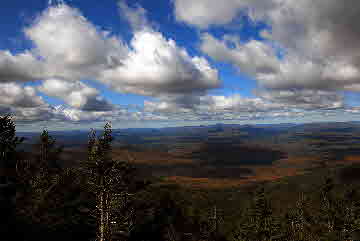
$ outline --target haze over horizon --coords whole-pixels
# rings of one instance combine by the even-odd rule
[[[0,74],[0,114],[13,113],[19,131],[37,131],[46,126],[53,130],[86,129],[103,125],[104,121],[111,121],[114,128],[183,126],[222,123],[254,124],[259,123],[296,123],[346,121],[358,121],[360,116],[360,45],[360,27],[356,24],[360,7],[360,1],[312,0],[295,1],[287,0],[227,0],[227,4],[218,4],[218,0],[165,0],[153,1],[139,0],[89,1],[73,0],[64,1],[30,0],[26,1],[14,0],[1,3]]]

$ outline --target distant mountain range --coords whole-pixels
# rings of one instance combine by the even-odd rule
[[[316,133],[335,132],[342,133],[360,133],[360,121],[352,122],[311,123],[301,124],[288,123],[272,124],[253,124],[249,125],[233,124],[226,124],[218,123],[213,125],[203,126],[205,125],[195,126],[157,128],[140,128],[114,129],[113,133],[116,141],[124,143],[137,144],[156,142],[160,138],[167,138],[171,137],[175,140],[185,139],[190,141],[189,137],[197,141],[203,141],[208,140],[209,136],[221,135],[225,138],[230,138],[236,135],[240,138],[247,138],[255,139],[281,135],[286,133],[286,136],[295,136],[302,132],[307,134]],[[50,131],[51,135],[56,138],[58,142],[67,146],[73,146],[84,145],[87,143],[89,131],[83,130],[72,130],[70,131]],[[40,133],[38,132],[18,132],[17,135],[26,138],[26,146],[36,142]],[[97,133],[101,133],[100,129]]]

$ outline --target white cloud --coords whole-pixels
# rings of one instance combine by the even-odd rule
[[[8,83],[0,83],[0,115],[9,114],[14,115],[14,120],[22,122],[30,122],[48,120],[52,119],[54,117],[53,112],[53,108],[44,102],[43,97],[38,96],[34,87],[28,86],[24,86],[17,83],[10,82]]]
[[[207,33],[201,35],[201,42],[200,49],[205,53],[214,59],[220,61],[229,62],[235,65],[241,72],[246,73],[251,75],[275,73],[279,71],[280,63],[273,48],[260,41],[252,40],[244,44],[230,36],[226,36],[221,40],[219,40]],[[234,48],[231,48],[227,45],[234,44]]]
[[[241,14],[248,14],[253,21],[265,21],[271,28],[260,33],[266,41],[254,40],[243,42],[233,35],[228,35],[218,38],[202,32],[200,49],[214,60],[232,63],[240,72],[253,76],[266,91],[257,91],[257,97],[227,96],[207,96],[207,90],[222,86],[218,71],[203,57],[190,55],[187,50],[154,28],[147,18],[145,9],[138,5],[131,7],[124,1],[119,2],[119,12],[132,26],[133,36],[127,45],[121,38],[95,25],[85,18],[80,11],[63,3],[52,5],[37,17],[31,25],[24,29],[26,37],[32,41],[34,48],[18,54],[0,50],[0,82],[7,82],[0,85],[0,108],[1,114],[10,111],[16,114],[19,121],[54,120],[75,122],[113,120],[224,120],[292,117],[297,118],[316,110],[326,113],[345,108],[344,99],[336,90],[360,91],[360,56],[358,52],[360,31],[355,23],[357,19],[358,2],[351,0],[345,3],[333,0],[306,0],[299,2],[288,0],[229,0],[223,5],[214,0],[173,0],[177,20],[205,29],[229,23]],[[110,87],[115,91],[156,97],[157,99],[144,102],[144,109],[130,111],[108,103],[97,89],[87,86],[83,83],[84,79],[95,80]],[[61,107],[51,107],[38,96],[34,87],[23,87],[17,83],[21,81],[43,81],[38,89],[47,95],[62,99],[67,105]],[[274,46],[284,50],[284,55],[280,58]],[[348,112],[356,113],[358,108],[346,108]]]
[[[8,51],[0,51],[0,82],[26,81],[30,81],[38,79],[43,77],[44,73],[44,68],[43,63],[35,58],[32,53],[28,51],[15,55],[12,54]]]
[[[150,113],[142,111],[130,111],[126,109],[119,106],[115,107],[111,112],[105,111],[87,111],[81,110],[74,108],[69,108],[62,106],[57,106],[55,112],[58,118],[60,118],[65,121],[76,122],[80,123],[83,122],[103,122],[107,121],[116,122],[126,121],[130,122],[137,121],[160,120],[164,120],[169,119],[165,116],[163,116],[156,114]]]
[[[65,101],[69,105],[75,108],[81,109],[89,111],[108,111],[112,110],[112,105],[99,96],[99,91],[94,88],[92,88],[79,81],[68,81],[61,79],[49,79],[44,81],[42,85],[38,87],[39,90],[49,96],[57,97]]]
[[[92,24],[82,15],[80,11],[65,4],[59,4],[57,5],[52,5],[41,14],[37,18],[32,25],[24,30],[27,37],[34,43],[35,48],[31,51],[45,61],[48,75],[55,77],[62,77],[68,79],[94,78],[98,72],[114,64],[118,64],[127,53],[127,49],[120,39],[101,29]]]
[[[354,114],[360,114],[360,107],[351,107],[353,108],[349,108],[345,110],[346,112]]]
[[[264,84],[277,87],[276,81],[282,88],[286,88],[292,85],[297,87],[324,89],[330,88],[335,89],[346,89],[355,84],[359,84],[360,78],[359,46],[360,32],[358,27],[355,23],[358,19],[357,13],[360,9],[360,5],[358,1],[346,1],[346,2],[331,0],[330,1],[318,0],[313,1],[308,0],[300,2],[286,1],[277,7],[266,13],[266,20],[272,25],[272,40],[277,42],[283,46],[289,53],[282,68],[280,73],[273,78],[269,83],[266,78],[260,81]]]
[[[265,0],[227,0],[223,3],[221,3],[217,0],[173,0],[175,16],[178,21],[182,21],[200,28],[207,28],[213,25],[222,25],[230,23],[232,20],[238,16],[240,12],[250,8],[254,8],[269,9],[273,5],[275,1],[271,0],[263,1]]]
[[[77,109],[73,108],[69,108],[57,107],[56,112],[56,113],[64,118],[64,120],[75,122],[79,122],[88,121],[92,122],[101,121],[106,121],[112,116],[114,116],[114,113],[105,112],[101,111],[84,111]]]
[[[10,113],[14,115],[14,118],[17,123],[30,122],[35,122],[50,121],[54,120],[54,121],[58,120],[54,114],[54,109],[50,106],[46,105],[48,106],[44,106],[33,108],[23,108],[15,107],[11,108],[11,112]]]
[[[28,86],[24,87],[16,83],[0,83],[0,105],[4,106],[8,106],[26,108],[30,108],[39,107],[45,104],[42,98],[38,96],[37,97],[36,90],[32,87]]]
[[[283,108],[282,105],[266,102],[259,98],[246,98],[239,95],[234,95],[232,96],[207,96],[193,97],[191,101],[187,100],[187,103],[183,103],[186,98],[174,99],[166,98],[156,102],[148,101],[144,101],[144,111],[147,113],[153,113],[157,115],[163,116],[171,120],[215,120],[238,119],[251,119],[255,116],[259,115],[263,115],[274,110],[278,110]]]
[[[80,81],[87,78],[110,86],[113,90],[125,93],[131,93],[154,96],[168,96],[191,95],[195,93],[203,94],[209,89],[221,86],[217,70],[211,67],[205,58],[189,55],[186,49],[178,46],[174,40],[168,39],[161,33],[154,30],[146,18],[146,11],[139,6],[131,8],[124,2],[119,3],[120,11],[129,21],[133,28],[133,36],[128,47],[121,38],[96,26],[87,20],[78,9],[73,8],[62,2],[50,6],[35,19],[33,23],[24,29],[25,36],[32,41],[34,48],[15,55],[7,51],[0,52],[0,81],[44,81],[37,89],[49,96],[61,98],[70,107],[55,108],[48,105],[41,110],[37,111],[29,108],[25,111],[16,106],[21,102],[12,101],[8,98],[2,108],[17,113],[19,120],[34,120],[43,116],[44,120],[53,119],[76,121],[91,120],[95,121],[113,115],[114,118],[146,119],[155,120],[163,117],[141,112],[129,112],[125,114],[101,97],[99,91],[84,84]],[[41,98],[33,94],[32,101]],[[31,101],[20,101],[30,105]]]
[[[182,48],[178,46],[175,41],[171,39],[167,40],[161,33],[153,31],[143,30],[135,33],[134,37],[131,41],[132,50],[120,66],[106,70],[101,73],[101,77],[102,81],[110,85],[115,89],[121,92],[125,92],[134,93],[142,95],[154,95],[184,93],[203,91],[213,88],[219,87],[220,83],[217,70],[213,69],[205,59],[201,57],[192,57]]]
[[[253,76],[263,87],[279,89],[287,89],[292,88],[326,90],[346,90],[359,91],[357,87],[360,82],[360,28],[355,24],[358,20],[358,13],[360,9],[360,2],[355,0],[346,1],[328,0],[306,0],[302,1],[282,0],[255,1],[241,0],[230,0],[225,4],[217,4],[212,0],[200,0],[196,1],[182,0],[174,0],[175,12],[177,19],[201,28],[207,28],[212,25],[225,25],[229,23],[241,14],[246,14],[255,22],[264,22],[270,26],[270,30],[262,30],[261,35],[268,40],[258,43],[264,49],[270,50],[275,45],[283,50],[286,56],[276,61],[273,55],[268,55],[261,58],[258,52],[252,53],[248,45],[259,42],[254,40],[237,46],[233,49],[226,45],[225,39],[219,40],[214,38],[207,34],[203,35],[202,50],[215,59],[223,61],[229,61],[246,73],[253,72]],[[270,71],[266,72],[261,68],[257,68],[260,59],[272,67]]]
[[[299,118],[304,116],[305,114],[312,115],[314,111],[321,113],[326,113],[345,108],[344,98],[335,92],[304,90],[286,90],[274,91],[259,91],[256,93],[258,97],[243,97],[237,94],[229,96],[205,96],[193,97],[187,96],[180,98],[163,98],[158,101],[144,101],[144,113],[153,113],[167,118],[170,120],[180,120],[184,119],[189,120],[246,120],[256,119],[289,117]]]
[[[258,91],[257,94],[259,96],[263,99],[275,103],[281,103],[289,108],[294,108],[306,110],[311,110],[334,109],[340,109],[345,107],[344,100],[343,96],[335,92],[316,90],[274,90],[270,91]]]
[[[98,93],[95,89],[88,87],[81,83],[68,82],[53,80],[47,80],[39,89],[53,96],[56,96],[65,100],[72,106],[77,108],[57,107],[55,108],[44,102],[43,98],[37,95],[36,88],[31,86],[24,86],[17,83],[0,83],[0,115],[9,114],[13,114],[17,122],[61,121],[82,121],[91,120],[95,121],[105,117],[116,116],[120,116],[125,113],[124,110],[108,104],[105,100],[98,99]]]
[[[145,9],[138,5],[134,8],[129,7],[126,3],[125,0],[119,0],[118,3],[120,15],[124,15],[125,19],[127,19],[131,26],[133,30],[142,30],[142,29],[150,27],[150,24],[146,16],[147,15],[147,11]]]
[[[63,3],[51,6],[36,18],[33,24],[24,30],[25,34],[35,45],[34,49],[21,55],[13,57],[13,61],[0,61],[0,69],[10,67],[11,72],[5,76],[11,79],[23,77],[24,80],[34,79],[31,71],[38,62],[40,58],[43,70],[36,78],[43,79],[56,79],[73,80],[90,79],[99,81],[108,85],[118,91],[146,95],[159,95],[173,93],[194,92],[205,91],[209,89],[218,87],[220,83],[217,70],[213,69],[204,58],[196,56],[190,56],[184,48],[178,46],[174,40],[168,39],[159,32],[152,29],[147,23],[145,10],[140,7],[134,8],[127,6],[125,2],[120,2],[120,10],[134,27],[134,35],[128,46],[118,37],[94,25],[83,16],[79,10],[70,7]],[[21,61],[20,56],[26,55],[30,60],[17,67],[12,66]]]

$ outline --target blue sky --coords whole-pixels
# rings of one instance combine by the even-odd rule
[[[115,127],[156,127],[214,123],[265,123],[357,120],[360,113],[360,67],[358,63],[357,29],[351,24],[353,15],[347,14],[349,5],[331,0],[327,8],[320,8],[324,0],[306,0],[298,6],[288,0],[281,4],[274,0],[265,1],[229,0],[225,6],[217,6],[215,0],[103,1],[87,0],[50,1],[46,0],[13,1],[1,2],[0,44],[0,114],[12,112],[20,130],[30,130],[47,126],[54,129],[78,129],[101,125],[106,121],[111,121]],[[293,15],[287,15],[283,9],[291,10]]]

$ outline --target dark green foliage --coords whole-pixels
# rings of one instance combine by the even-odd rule
[[[43,171],[54,172],[56,172],[56,169],[60,167],[59,166],[57,162],[59,160],[59,156],[63,150],[63,146],[57,146],[56,141],[50,134],[49,136],[49,132],[45,129],[41,134],[39,139],[39,143],[36,145],[38,149],[38,152],[37,159],[41,168],[45,169],[47,169]]]
[[[0,117],[0,184],[5,184],[9,182],[16,183],[16,171],[17,161],[18,157],[16,147],[24,141],[24,138],[20,138],[16,136],[15,124],[12,120],[10,114],[5,116]]]
[[[97,137],[95,132],[90,133],[88,149],[88,159],[81,162],[81,166],[65,169],[57,166],[62,150],[46,130],[41,134],[39,142],[34,149],[35,155],[26,159],[19,157],[16,147],[24,140],[15,136],[15,126],[8,115],[0,119],[1,134],[0,138],[1,162],[9,164],[16,162],[17,174],[16,223],[9,221],[8,229],[13,235],[12,240],[40,241],[45,240],[74,240],[78,241],[93,240],[99,232],[99,217],[103,215],[103,240],[160,241],[268,241],[272,240],[307,241],[360,240],[360,196],[357,185],[348,186],[340,185],[334,173],[325,175],[324,181],[320,182],[328,168],[319,174],[313,174],[312,178],[307,177],[293,177],[294,181],[286,178],[287,185],[267,184],[257,189],[251,199],[238,189],[214,191],[192,190],[173,185],[148,184],[136,176],[136,171],[128,161],[114,160],[111,155],[111,144],[113,140],[110,124],[106,125],[101,136]],[[307,187],[300,190],[299,183]],[[1,240],[7,241],[3,235]],[[2,212],[3,218],[6,210]]]
[[[16,136],[15,124],[12,120],[10,115],[5,115],[7,116],[0,116],[0,159],[2,162],[10,160],[14,158],[14,154],[16,153],[16,147],[24,141],[24,138],[20,138]]]
[[[254,198],[249,209],[247,210],[245,222],[241,224],[240,229],[237,236],[238,240],[273,240],[279,236],[279,225],[280,225],[274,216],[270,201],[266,196],[264,187],[261,187],[255,194]]]
[[[221,233],[216,233],[213,224],[213,211],[201,213],[202,210],[197,209],[192,202],[188,200],[189,194],[185,191],[178,187],[173,185],[167,185],[169,186],[156,187],[154,186],[141,193],[136,204],[137,219],[135,221],[137,224],[135,229],[130,237],[130,240],[138,241],[187,240],[220,240],[225,240]]]
[[[134,201],[137,192],[145,187],[144,183],[140,183],[136,181],[136,174],[134,169],[127,160],[114,160],[111,155],[111,144],[113,140],[112,134],[111,125],[107,123],[101,136],[97,137],[95,131],[90,132],[88,146],[88,160],[83,163],[83,172],[87,178],[87,190],[94,194],[96,198],[96,207],[92,210],[93,216],[97,219],[98,239],[102,241],[108,241],[114,236],[123,236],[120,238],[128,239],[135,227],[135,214]]]
[[[3,241],[15,239],[15,232],[16,226],[14,217],[15,211],[15,203],[14,201],[16,193],[16,189],[15,185],[16,181],[16,164],[17,154],[16,150],[17,146],[23,142],[24,138],[17,138],[15,131],[15,125],[12,120],[10,114],[5,116],[0,116],[0,211],[3,225],[0,226],[0,237],[3,237]],[[8,239],[4,237],[10,237]]]
[[[347,188],[342,192],[337,189],[337,185],[334,180],[334,177],[328,174],[325,178],[324,182],[316,192],[306,194],[302,192],[294,205],[288,208],[286,212],[282,215],[274,215],[269,204],[267,204],[265,192],[262,188],[255,194],[255,198],[242,221],[239,223],[239,227],[234,236],[239,240],[271,240],[308,241],[317,240],[321,241],[340,240],[357,240],[355,235],[358,235],[360,228],[359,196],[353,187]]]
[[[186,224],[186,219],[182,210],[182,206],[178,204],[174,197],[173,193],[165,192],[167,193],[160,194],[160,197],[157,202],[152,204],[147,210],[150,214],[147,218],[147,220],[143,220],[142,224],[139,227],[130,238],[130,240],[147,240],[151,241],[160,240],[177,240],[179,235],[177,228],[180,222],[183,229]],[[137,220],[140,222],[142,220]]]
[[[309,198],[303,193],[301,193],[299,198],[294,208],[289,210],[285,215],[283,222],[283,233],[291,240],[307,240],[311,239],[311,230],[316,221],[313,218],[309,209],[311,204]]]
[[[18,160],[17,169],[17,196],[16,200],[17,204],[16,210],[17,216],[17,222],[22,225],[22,233],[27,240],[45,240],[50,238],[57,240],[71,239],[78,240],[88,240],[94,233],[85,230],[94,229],[93,221],[83,216],[82,210],[90,207],[92,197],[83,192],[80,187],[81,177],[75,169],[61,169],[57,164],[63,147],[58,146],[55,139],[51,137],[47,130],[44,130],[40,136],[39,141],[34,147],[34,156],[28,156],[29,159],[22,159]],[[38,236],[41,232],[41,237]]]
[[[28,205],[28,209],[24,210],[24,216],[31,216],[32,222],[38,222],[42,224],[43,220],[42,210],[48,210],[48,200],[59,183],[60,177],[62,175],[57,169],[56,162],[62,149],[56,146],[56,141],[49,134],[47,130],[44,130],[40,136],[39,143],[34,147],[35,157],[33,160],[21,160],[26,164],[18,168],[19,184],[19,192],[22,191],[18,196],[19,197],[17,201],[22,202],[23,205]],[[23,197],[23,200],[20,199],[20,195]]]

